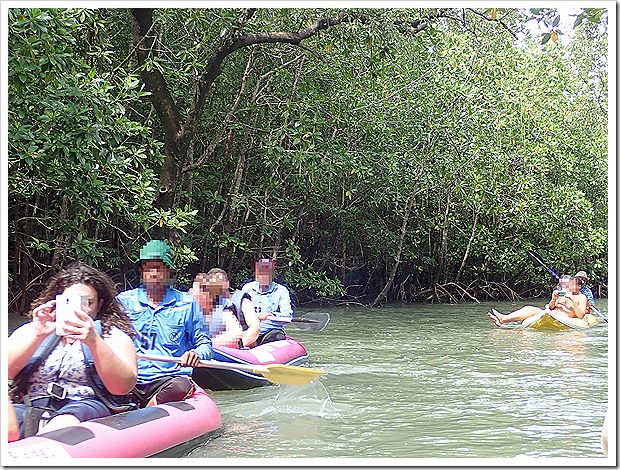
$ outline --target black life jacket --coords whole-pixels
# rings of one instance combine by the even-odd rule
[[[131,401],[129,395],[113,395],[106,388],[96,372],[94,361],[90,352],[89,348],[82,343],[81,345],[89,384],[95,393],[95,397],[107,406],[112,413],[117,413],[137,409],[137,405]],[[51,334],[43,341],[29,361],[15,377],[9,391],[16,401],[20,402],[27,393],[27,387],[29,379],[32,375],[51,353],[56,347],[60,341],[61,337],[54,334]],[[102,328],[100,320],[95,320],[94,325],[99,335],[102,336]]]
[[[246,331],[248,328],[241,306],[242,303],[245,298],[252,300],[249,294],[237,289],[233,293],[231,297],[232,307],[233,312],[239,321],[242,327],[242,331]]]

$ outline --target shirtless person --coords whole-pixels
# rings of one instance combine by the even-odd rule
[[[580,286],[577,278],[571,277],[569,281],[568,291],[558,290],[554,290],[550,301],[545,309],[530,306],[526,306],[509,314],[503,314],[495,309],[491,309],[487,314],[493,323],[498,327],[507,322],[517,322],[545,311],[553,311],[569,317],[582,319],[586,312],[587,302],[585,295],[580,293]]]

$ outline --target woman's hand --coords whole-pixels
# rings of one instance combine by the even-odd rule
[[[100,337],[94,325],[94,322],[91,316],[81,310],[75,310],[74,312],[76,319],[66,320],[64,329],[67,334],[66,337],[72,339],[81,341],[89,347]]]
[[[55,308],[56,302],[55,299],[47,302],[35,308],[32,313],[32,319],[36,337],[46,337],[55,331],[56,326],[55,321],[56,315]]]

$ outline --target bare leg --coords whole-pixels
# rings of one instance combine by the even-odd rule
[[[509,314],[503,314],[495,309],[491,309],[487,314],[491,321],[498,327],[505,323],[510,322],[516,322],[521,321],[527,318],[540,313],[544,310],[537,307],[531,306],[525,306]]]
[[[77,417],[67,414],[61,414],[53,418],[40,430],[38,434],[76,425],[80,423]]]
[[[18,440],[20,436],[18,420],[14,409],[13,404],[10,398],[8,398],[8,441],[10,442]]]
[[[533,306],[525,306],[503,317],[502,322],[514,322],[521,321],[525,319],[543,312],[543,309]]]

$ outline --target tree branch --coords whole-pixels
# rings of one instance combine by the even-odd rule
[[[507,31],[513,36],[516,41],[518,38],[516,34],[500,19],[492,20],[494,19],[486,17],[483,13],[479,12],[472,8],[468,8],[466,9],[488,21],[492,22],[496,22],[498,23]]]
[[[151,32],[153,25],[153,9],[130,9],[131,16],[133,44],[136,51],[142,79],[151,93],[151,100],[162,122],[165,132],[167,141],[177,139],[181,130],[182,118],[174,101],[168,89],[165,79],[160,71],[154,67],[145,67],[146,62],[150,59],[155,37]]]
[[[221,73],[221,64],[227,56],[236,50],[256,44],[269,43],[285,43],[297,45],[302,41],[332,26],[346,22],[350,22],[358,20],[365,21],[365,16],[351,14],[344,11],[341,15],[317,20],[306,28],[295,32],[261,32],[249,34],[241,34],[237,31],[231,31],[224,36],[219,46],[208,61],[204,72],[198,82],[198,95],[192,104],[187,120],[184,126],[185,134],[196,131],[196,125],[202,114],[207,97],[215,80]],[[242,25],[252,17],[253,10],[245,10],[237,21],[237,25]]]
[[[217,145],[223,140],[228,124],[234,120],[234,114],[239,106],[247,84],[248,79],[252,70],[256,50],[253,50],[248,59],[240,87],[233,105],[223,120],[217,133],[207,148],[196,162],[188,165],[182,169],[182,173],[194,171],[203,166],[213,153]]]

